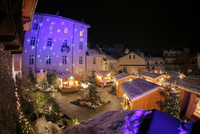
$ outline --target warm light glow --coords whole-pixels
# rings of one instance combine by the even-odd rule
[[[83,36],[83,31],[80,31],[80,36]]]
[[[129,79],[129,81],[132,81],[132,79]]]
[[[84,83],[81,83],[81,86],[84,88],[88,88],[88,84]]]
[[[68,33],[68,28],[65,28],[64,31],[64,33]]]

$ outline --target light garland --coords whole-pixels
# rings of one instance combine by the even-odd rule
[[[33,134],[35,133],[35,131],[33,127],[29,121],[28,123],[28,119],[24,116],[24,114],[21,109],[20,99],[19,96],[17,88],[15,88],[15,96],[17,100],[16,103],[17,107],[17,111],[19,115],[19,123],[21,124],[22,132],[22,133]]]

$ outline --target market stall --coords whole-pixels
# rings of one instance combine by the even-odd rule
[[[97,71],[93,74],[95,74],[95,77],[97,81],[97,84],[101,86],[105,86],[112,85],[114,81],[113,77],[115,73],[114,73],[110,71],[100,70],[101,71]]]
[[[80,78],[81,76],[77,74],[71,73],[64,73],[60,75],[59,78],[59,89],[62,90],[60,91],[64,93],[71,92],[79,91],[81,88],[80,82]]]

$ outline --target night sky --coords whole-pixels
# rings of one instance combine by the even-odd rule
[[[139,49],[146,52],[149,51],[157,52],[162,50],[162,48],[172,48],[187,47],[195,50],[200,48],[200,26],[199,5],[191,0],[186,1],[184,0],[161,0],[148,2],[151,0],[126,0],[118,1],[114,2],[110,0],[103,0],[99,1],[91,0],[71,0],[73,1],[65,0],[39,0],[36,8],[36,12],[47,13],[52,14],[56,14],[56,11],[59,11],[61,16],[77,20],[83,19],[85,23],[92,25],[89,30],[88,39],[88,43],[95,44],[112,46],[116,44],[123,44],[125,48],[129,48],[130,50]]]

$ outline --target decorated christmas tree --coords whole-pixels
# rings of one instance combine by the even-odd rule
[[[99,105],[97,104],[102,103],[101,98],[101,92],[97,90],[97,82],[95,78],[94,71],[92,71],[88,78],[88,82],[89,86],[88,87],[88,92],[87,97],[91,100],[89,101],[93,104],[91,105]]]
[[[181,110],[180,106],[181,102],[180,97],[178,90],[179,89],[173,89],[175,90],[167,88],[165,91],[161,91],[160,94],[166,99],[163,101],[159,101],[158,103],[161,109],[161,111],[162,111],[167,114],[173,116],[177,118],[179,118],[179,117]]]

